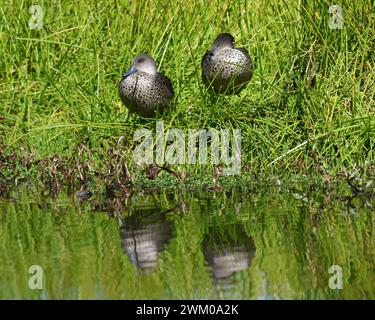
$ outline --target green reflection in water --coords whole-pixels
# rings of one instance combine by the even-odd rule
[[[126,200],[95,197],[83,203],[63,193],[54,201],[27,191],[20,191],[15,200],[0,199],[0,299],[227,299],[375,299],[374,212],[362,205],[360,200],[327,203],[321,194],[312,194],[307,197],[297,197],[291,192],[269,192],[260,189],[257,193],[247,193],[236,189],[227,192],[211,193],[145,192],[133,195]],[[44,271],[44,290],[32,290],[27,286],[30,276],[28,272],[30,265],[40,265]],[[331,265],[341,265],[343,273],[343,290],[331,290],[328,285],[330,276],[328,270]]]

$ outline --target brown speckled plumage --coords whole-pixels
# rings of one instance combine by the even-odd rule
[[[162,113],[172,100],[174,93],[171,81],[167,77],[160,73],[150,73],[139,70],[137,70],[129,75],[123,77],[119,84],[119,92],[121,99],[130,111],[134,112],[144,117],[153,117],[157,112]],[[140,57],[149,57],[153,63],[152,57],[142,55],[135,58],[135,60]]]
[[[238,48],[234,47],[234,40],[232,36],[228,34],[221,34],[216,39],[211,50],[207,51],[204,56],[201,63],[202,71],[202,78],[205,85],[213,89],[216,93],[237,94],[242,90],[251,79],[252,75],[252,64],[250,56],[247,50],[243,48]]]

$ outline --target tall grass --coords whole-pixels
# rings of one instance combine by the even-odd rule
[[[302,172],[312,166],[311,149],[314,144],[320,156],[327,158],[332,169],[374,161],[375,121],[375,74],[374,70],[375,24],[374,4],[371,0],[341,1],[343,12],[343,29],[329,29],[329,0],[320,2],[283,0],[272,4],[268,1],[96,1],[85,0],[79,3],[55,0],[38,2],[44,12],[43,29],[31,30],[28,24],[31,1],[11,1],[0,6],[1,19],[0,30],[0,144],[3,153],[31,154],[37,160],[57,154],[74,164],[77,154],[77,146],[82,143],[91,151],[94,168],[102,168],[106,163],[108,149],[114,146],[120,137],[124,136],[120,149],[126,157],[128,164],[132,168],[131,151],[134,147],[133,134],[135,129],[143,127],[153,129],[155,120],[144,120],[128,113],[118,97],[117,87],[121,74],[128,68],[133,56],[143,52],[150,53],[158,63],[159,70],[171,78],[176,94],[173,104],[165,113],[157,118],[165,121],[166,128],[192,129],[197,128],[238,128],[242,130],[242,161],[253,170],[280,173]],[[204,88],[200,78],[200,64],[201,58],[219,32],[231,32],[239,45],[248,49],[255,64],[254,77],[240,96],[226,97],[213,95]],[[211,168],[196,165],[188,167],[190,172],[204,173]]]

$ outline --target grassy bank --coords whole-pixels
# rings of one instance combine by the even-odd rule
[[[42,30],[30,29],[29,25],[31,1],[13,1],[1,6],[0,43],[0,178],[9,181],[22,177],[54,172],[69,179],[85,179],[87,175],[117,170],[119,179],[127,179],[127,174],[137,176],[142,171],[132,162],[133,132],[139,128],[155,129],[155,120],[164,120],[166,128],[194,129],[207,128],[237,128],[242,130],[242,163],[247,171],[268,174],[298,174],[316,170],[316,164],[321,161],[331,172],[339,172],[342,168],[365,167],[374,162],[375,120],[375,74],[374,70],[375,26],[374,4],[369,0],[341,1],[343,13],[343,29],[330,29],[329,1],[279,1],[272,5],[267,1],[210,1],[209,5],[203,1],[143,1],[83,1],[79,4],[60,1],[38,1],[44,13]],[[117,88],[121,75],[128,67],[132,58],[141,52],[148,52],[155,58],[161,71],[171,78],[176,94],[173,104],[166,113],[149,121],[130,114],[119,99]],[[248,49],[255,64],[254,77],[239,97],[212,96],[203,86],[200,77],[200,60],[219,32],[231,32],[239,45]],[[188,165],[172,167],[179,172],[185,170],[194,176],[212,175],[213,166]]]

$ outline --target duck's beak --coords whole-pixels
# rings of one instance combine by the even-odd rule
[[[134,67],[131,67],[127,72],[122,75],[122,77],[123,79],[129,76],[137,71]]]

